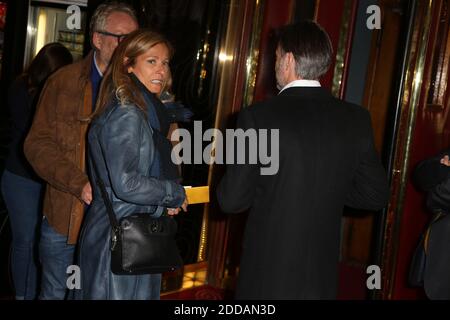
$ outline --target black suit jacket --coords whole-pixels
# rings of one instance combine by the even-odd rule
[[[369,113],[364,108],[335,99],[323,88],[294,87],[282,91],[278,96],[245,109],[239,114],[237,127],[244,129],[279,129],[279,172],[274,175],[260,175],[261,164],[251,165],[228,165],[226,173],[218,187],[217,194],[220,207],[226,212],[239,212],[251,208],[246,226],[236,299],[335,299],[337,290],[337,268],[339,252],[341,217],[344,205],[369,210],[379,210],[387,204],[389,191],[386,175],[374,148],[373,136]]]

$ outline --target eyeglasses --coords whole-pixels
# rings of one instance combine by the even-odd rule
[[[119,44],[127,35],[128,37],[128,34],[116,34],[101,30],[100,31],[96,31],[96,32],[106,36],[111,36],[116,38]]]

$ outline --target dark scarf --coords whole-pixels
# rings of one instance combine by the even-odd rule
[[[178,180],[180,179],[176,165],[172,162],[171,157],[172,146],[171,143],[167,138],[168,130],[169,132],[170,121],[165,107],[159,99],[145,87],[133,73],[131,77],[142,93],[147,109],[147,120],[153,131],[153,140],[156,150],[155,158],[150,170],[150,175],[159,178],[173,180]]]
[[[170,120],[167,114],[166,108],[156,95],[148,90],[142,82],[132,73],[131,77],[140,90],[140,91],[144,98],[145,103],[147,107],[147,115],[149,123],[153,129],[157,129],[165,136],[167,136],[170,124]]]

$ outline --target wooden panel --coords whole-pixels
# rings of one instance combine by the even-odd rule
[[[255,94],[254,101],[256,102],[261,101],[277,94],[275,75],[274,69],[275,61],[276,40],[274,36],[274,31],[278,28],[290,22],[292,17],[294,1],[292,0],[266,0],[266,6],[264,19],[261,36],[260,55],[256,80]]]
[[[363,105],[368,108],[371,114],[376,148],[380,152],[383,146],[384,135],[386,127],[386,120],[393,88],[397,77],[400,76],[396,72],[398,68],[397,61],[398,49],[401,42],[401,34],[402,14],[400,0],[381,0],[379,4],[381,8],[383,16],[383,24],[381,30],[375,30],[373,35],[372,42],[371,57],[366,80],[366,87]]]
[[[384,137],[388,112],[393,91],[393,84],[397,75],[396,72],[398,67],[397,60],[401,34],[400,35],[402,21],[400,0],[382,0],[378,2],[383,16],[383,20],[382,29],[374,31],[372,38],[371,53],[366,80],[366,87],[364,96],[363,105],[368,108],[371,115],[376,148],[380,154],[383,147]],[[374,215],[365,215],[357,217],[346,218],[346,222],[343,241],[343,257],[345,261],[367,264],[371,257],[371,252],[373,233],[373,227]]]
[[[428,107],[443,109],[446,107],[447,98],[449,96],[447,88],[450,55],[450,35],[449,31],[450,23],[449,5],[447,1],[443,1],[441,13],[439,20],[438,31],[436,34],[436,45],[432,63],[432,69],[430,81],[430,88],[428,94],[428,102],[427,100]]]
[[[326,30],[330,37],[332,44],[335,55],[337,50],[339,46],[340,32],[340,28],[342,21],[343,11],[344,13],[345,0],[317,0],[316,15],[316,22],[318,23]],[[334,60],[329,70],[325,76],[321,80],[321,85],[331,90],[333,78],[333,74],[335,67],[335,60]]]

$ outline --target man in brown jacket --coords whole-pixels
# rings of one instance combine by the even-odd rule
[[[42,92],[33,124],[24,145],[25,155],[35,170],[47,183],[43,212],[44,216],[42,225],[39,252],[42,265],[42,281],[40,299],[64,299],[67,291],[67,268],[74,263],[75,247],[83,218],[85,206],[90,204],[92,197],[92,191],[85,169],[85,143],[88,124],[85,119],[92,113],[102,76],[109,64],[112,54],[119,43],[125,36],[138,28],[138,24],[134,10],[126,4],[119,3],[101,4],[93,15],[90,26],[91,41],[94,50],[83,60],[63,68],[49,78]]]

